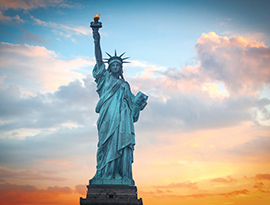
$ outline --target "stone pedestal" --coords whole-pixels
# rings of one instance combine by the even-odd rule
[[[90,185],[86,187],[88,188],[87,195],[85,199],[81,197],[80,200],[80,205],[142,205],[142,198],[138,199],[137,196],[137,187],[135,186],[119,185]]]
[[[135,184],[134,180],[132,179],[98,179],[92,178],[94,179],[89,180],[89,186],[94,185],[123,185],[134,186]]]

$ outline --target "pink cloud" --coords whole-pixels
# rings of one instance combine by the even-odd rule
[[[209,181],[213,182],[224,183],[229,183],[237,181],[237,180],[231,177],[232,176],[228,176],[225,178],[215,178]]]
[[[259,90],[263,88],[264,84],[270,84],[270,48],[266,46],[263,42],[258,42],[255,40],[250,40],[240,36],[231,38],[219,36],[213,32],[206,34],[202,34],[195,47],[198,54],[198,58],[201,64],[200,69],[201,74],[208,77],[213,81],[219,81],[224,82],[226,88],[231,94],[235,95],[247,93],[254,94]]]
[[[14,171],[6,169],[0,168],[0,180],[5,181],[7,180],[5,179],[13,179],[30,180],[41,180],[58,181],[64,181],[67,179],[60,177],[48,176],[44,175],[39,172],[27,170]]]
[[[264,186],[265,185],[261,182],[257,182],[253,187],[253,188],[262,189]]]
[[[74,7],[66,2],[65,0],[29,0],[31,1],[23,0],[0,0],[0,7],[7,9],[11,8],[14,9],[25,9],[23,10],[35,9],[39,7],[57,6],[66,7]]]
[[[7,183],[5,184],[0,184],[0,204],[3,205],[20,204],[18,205],[35,204],[45,204],[49,203],[54,205],[59,204],[63,204],[62,198],[58,198],[59,196],[64,195],[68,197],[67,195],[73,194],[73,190],[69,187],[62,187],[56,186],[52,187],[48,187],[44,189],[40,189],[34,186],[28,185],[20,185]],[[71,204],[75,202],[74,200],[71,200],[70,203],[64,203],[67,204]]]
[[[33,1],[28,1],[28,2],[24,0],[0,0],[0,3],[1,7],[6,9],[11,8],[16,9],[20,8],[27,9],[34,8],[34,4],[37,2]]]
[[[209,97],[213,99],[217,99],[221,101],[230,97],[248,96],[246,95],[259,96],[258,91],[261,91],[265,85],[269,85],[270,81],[270,49],[264,43],[239,36],[232,38],[220,36],[213,32],[203,35],[199,38],[195,47],[197,54],[198,63],[194,66],[184,66],[180,69],[159,67],[152,65],[148,65],[142,62],[135,64],[145,69],[144,71],[138,74],[136,78],[131,80],[131,84],[136,88],[144,89],[165,102],[172,96],[177,93],[192,94],[199,96]]]
[[[261,192],[262,193],[270,193],[270,191],[266,189],[266,185],[265,187],[264,183],[260,182],[256,182],[254,186],[252,187],[254,188]]]
[[[14,83],[20,86],[24,90],[32,90],[33,88],[37,88],[37,90],[48,91],[53,91],[57,90],[59,86],[66,85],[70,82],[75,79],[81,79],[83,75],[75,70],[80,68],[89,66],[94,64],[93,60],[89,58],[78,58],[70,60],[60,60],[57,55],[54,51],[48,50],[44,47],[40,46],[30,46],[26,44],[15,44],[5,43],[1,42],[0,45],[0,51],[1,55],[0,60],[2,62],[0,67],[7,77],[6,76],[5,81],[9,83]]]
[[[241,190],[238,190],[230,192],[224,193],[220,193],[216,195],[218,195],[227,197],[236,196],[243,195],[247,195],[251,192],[249,190],[245,189]]]
[[[268,173],[264,174],[256,174],[255,179],[260,180],[270,180],[270,174]]]

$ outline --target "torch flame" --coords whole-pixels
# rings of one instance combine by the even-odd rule
[[[95,15],[93,19],[95,20],[95,19],[99,20],[100,18],[100,14],[96,14],[98,15]]]

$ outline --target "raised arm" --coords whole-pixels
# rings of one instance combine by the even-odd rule
[[[95,54],[96,62],[99,68],[100,66],[101,68],[102,62],[103,64],[102,58],[102,54],[100,44],[100,35],[98,31],[98,28],[92,28],[93,32],[94,45],[95,49]]]

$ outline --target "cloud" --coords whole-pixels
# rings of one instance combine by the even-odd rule
[[[212,32],[208,34],[202,34],[195,47],[198,63],[194,66],[184,66],[180,69],[159,67],[142,62],[135,61],[133,66],[139,66],[145,69],[141,72],[137,73],[137,77],[128,79],[135,93],[141,90],[146,94],[150,95],[148,107],[144,110],[151,118],[153,123],[162,129],[169,126],[173,129],[191,128],[196,129],[215,128],[235,126],[245,122],[251,121],[259,125],[269,125],[270,115],[270,111],[268,107],[270,103],[269,98],[260,98],[258,92],[270,83],[270,48],[263,43],[241,37],[222,37]],[[148,127],[153,125],[147,124]]]
[[[207,94],[203,95],[184,94],[179,92],[170,93],[170,98],[165,102],[151,94],[151,90],[144,92],[149,95],[148,105],[142,114],[144,116],[142,120],[141,128],[149,129],[153,128],[152,132],[159,132],[163,130],[174,130],[175,132],[180,131],[188,130],[211,129],[215,129],[238,126],[245,122],[252,121],[256,121],[250,111],[253,107],[258,107],[261,101],[253,96],[245,96],[237,98],[227,98],[222,101],[209,99]],[[159,91],[163,92],[161,87]]]
[[[34,186],[28,185],[21,185],[6,183],[4,184],[0,184],[0,203],[3,205],[18,204],[22,205],[27,204],[45,204],[49,203],[55,205],[61,203],[63,199],[59,198],[58,197],[62,195],[66,196],[72,194],[73,190],[69,187],[62,187],[56,186],[52,187],[48,187],[44,189],[40,189]],[[73,204],[70,202],[68,202],[64,204]],[[74,203],[72,199],[71,201]]]
[[[44,176],[42,173],[34,171],[27,170],[23,170],[15,171],[0,167],[0,181],[3,181],[1,182],[11,179],[29,180],[37,180],[41,181],[45,180],[54,181],[64,181],[65,179],[66,178],[58,177],[48,176]]]
[[[215,178],[210,180],[211,182],[224,183],[230,183],[238,181],[230,176],[225,177],[227,178]]]
[[[84,182],[94,171],[96,163],[95,158],[97,147],[97,132],[96,127],[90,125],[86,128],[68,129],[60,129],[48,134],[43,130],[43,134],[39,134],[32,137],[28,137],[25,139],[8,138],[0,139],[0,165],[7,167],[7,172],[1,172],[0,181],[16,183],[21,182],[26,180],[30,183],[36,184],[38,182],[46,184],[54,184],[58,182],[62,184],[69,183],[75,179]],[[83,176],[71,177],[74,176],[69,174],[70,172],[75,173],[79,173],[83,172]]]
[[[31,17],[35,23],[35,24],[47,27],[50,27],[54,29],[52,31],[56,34],[60,35],[64,35],[67,38],[71,38],[73,34],[74,35],[85,35],[89,36],[92,32],[91,29],[88,28],[84,26],[69,26],[61,24],[60,24],[53,22],[46,22],[36,18],[32,16]]]
[[[224,193],[220,193],[216,195],[228,197],[238,196],[249,195],[250,191],[246,189],[242,189],[244,190],[238,190],[230,192]]]
[[[25,22],[18,14],[12,17],[10,16],[5,16],[2,11],[4,11],[9,9],[20,10],[18,9],[26,10],[30,10],[39,8],[52,7],[56,7],[71,8],[80,7],[80,3],[72,3],[65,0],[0,0],[0,21],[5,23],[9,23],[13,21],[17,23],[20,23]]]
[[[77,158],[89,156],[89,152],[95,155],[97,130],[95,124],[98,116],[94,111],[98,97],[95,91],[96,87],[91,76],[87,76],[84,80],[84,85],[79,80],[71,82],[68,86],[62,86],[54,93],[37,94],[36,96],[28,97],[21,97],[20,89],[16,86],[10,86],[5,90],[0,91],[0,108],[1,118],[0,125],[1,129],[0,158],[1,164],[13,167],[18,165],[22,168],[27,168],[31,164],[41,163],[47,160],[58,159]],[[70,145],[74,145],[73,149],[70,149]]]
[[[25,21],[21,19],[19,15],[16,15],[12,17],[3,15],[3,13],[4,12],[0,11],[0,21],[4,23],[9,22],[13,22],[13,21],[17,23],[20,23]]]
[[[211,107],[211,111],[209,106],[209,102],[205,102],[200,96],[196,96],[188,93],[186,94],[176,90],[174,91],[168,90],[165,83],[161,83],[157,80],[152,80],[144,83],[140,80],[135,79],[130,81],[132,88],[134,85],[148,95],[150,95],[148,105],[144,111],[142,115],[147,116],[145,127],[152,127],[155,125],[161,129],[159,130],[165,129],[169,127],[172,129],[176,129],[188,128],[189,126],[198,127],[202,127],[207,126],[208,122],[216,125],[221,121],[216,121],[210,122],[214,117],[208,116],[213,114],[217,116],[221,116],[222,121],[228,119],[222,114],[224,108],[227,112],[227,105],[223,105],[217,101],[213,101]],[[216,115],[213,109],[215,109],[219,114]],[[236,112],[231,114],[236,115]],[[164,98],[166,100],[164,103]],[[230,114],[227,113],[225,115]]]
[[[201,35],[195,47],[198,63],[194,66],[186,65],[180,69],[172,68],[160,68],[141,62],[134,62],[134,66],[138,65],[146,69],[138,75],[136,80],[147,81],[151,84],[152,92],[155,92],[155,96],[162,98],[165,101],[171,97],[175,92],[188,93],[196,95],[208,94],[208,98],[223,100],[230,96],[234,98],[252,95],[258,97],[258,92],[270,83],[270,48],[266,46],[263,42],[259,42],[245,38],[240,36],[231,38],[219,36],[213,32]],[[140,81],[140,85],[147,89],[148,84],[144,85]]]
[[[264,174],[256,174],[255,179],[258,180],[270,180],[270,174],[268,173]]]
[[[252,107],[251,113],[254,119],[261,124],[267,126],[270,124],[270,110],[268,108],[270,101],[268,98],[261,98],[257,106],[253,108]]]
[[[263,184],[265,183],[260,182],[256,182],[254,186],[253,187],[253,188],[258,190],[259,192],[264,193],[270,193],[269,189],[268,191],[265,185]]]
[[[262,89],[264,85],[270,83],[270,48],[266,46],[263,42],[258,42],[255,40],[250,40],[240,36],[231,38],[218,36],[215,32],[210,32],[210,33],[202,35],[195,46],[195,49],[198,55],[198,58],[201,64],[200,69],[200,73],[212,80],[224,82],[226,88],[232,96],[246,93],[249,94],[255,94],[257,91]]]
[[[97,100],[97,97],[94,90],[95,86],[93,84],[91,89],[82,86],[81,81],[75,81],[66,86],[62,86],[53,94],[48,93],[44,94],[38,94],[34,97],[24,98],[20,98],[20,91],[18,87],[10,85],[7,89],[1,92],[1,106],[0,111],[2,115],[1,117],[2,121],[0,125],[2,131],[13,130],[23,128],[36,129],[57,127],[64,123],[74,123],[75,128],[79,125],[85,125],[91,114],[91,108],[94,109],[94,105]],[[24,121],[20,120],[24,118]]]
[[[71,8],[75,6],[75,5],[70,4],[65,0],[29,0],[0,0],[0,8],[6,10],[10,8],[15,9],[22,9],[26,10],[35,9],[39,7],[66,7]],[[78,4],[77,5],[78,7]]]
[[[264,184],[262,182],[258,182],[252,187],[255,188],[260,189],[264,188]]]
[[[57,90],[59,86],[66,85],[71,81],[75,79],[80,79],[84,76],[80,72],[76,72],[76,70],[93,65],[94,63],[93,59],[87,58],[78,58],[70,60],[62,60],[58,59],[58,55],[54,51],[48,50],[44,47],[38,46],[30,46],[26,44],[13,44],[1,42],[0,45],[0,56],[1,64],[0,68],[2,73],[4,73],[6,77],[5,80],[7,84],[15,84],[19,85],[22,89],[29,92],[46,91],[53,91]]]
[[[195,50],[197,53],[197,64],[193,66],[188,65],[184,66],[180,69],[172,68],[161,68],[146,64],[146,63],[134,61],[134,66],[138,65],[138,66],[146,68],[138,77],[140,77],[144,80],[150,80],[154,81],[153,77],[166,88],[166,91],[176,91],[184,93],[189,93],[198,94],[203,91],[205,92],[209,92],[211,98],[220,98],[221,100],[228,97],[231,95],[235,97],[249,95],[259,95],[256,93],[262,89],[264,85],[269,85],[270,81],[270,48],[266,46],[263,42],[258,42],[254,40],[247,39],[241,36],[231,38],[219,36],[213,32],[202,34],[195,46]]]

